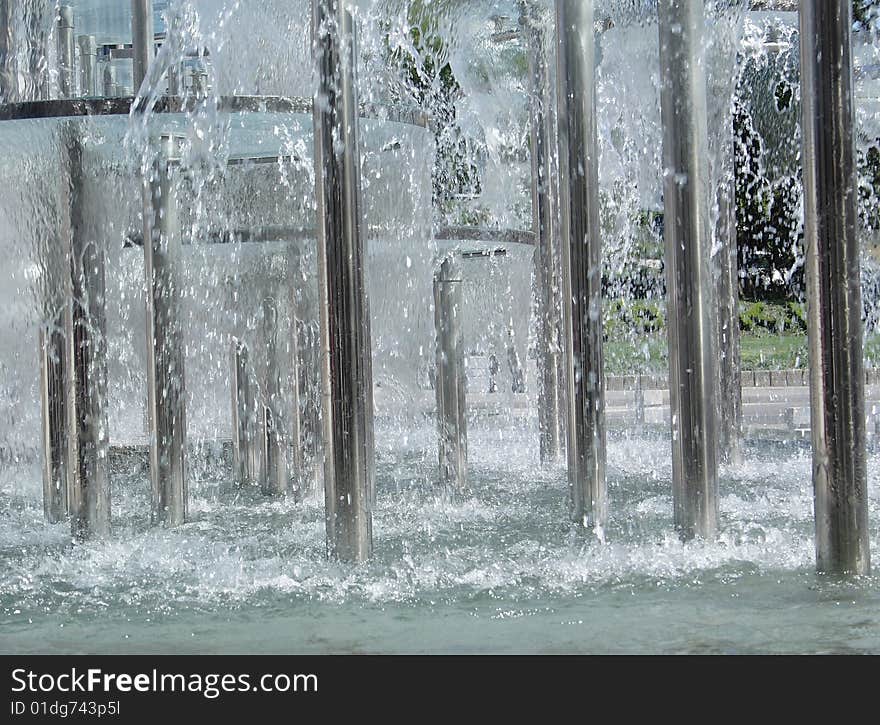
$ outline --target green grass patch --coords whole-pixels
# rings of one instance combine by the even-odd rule
[[[622,375],[639,373],[650,374],[660,374],[665,372],[667,368],[667,341],[665,333],[639,336],[637,341],[630,340],[612,339],[605,342],[604,351],[605,372],[609,375]]]
[[[638,373],[659,374],[666,372],[668,366],[667,341],[664,310],[660,304],[649,302],[615,301],[606,305],[604,324],[606,340],[604,348],[606,375],[622,375]],[[798,303],[784,303],[744,302],[741,306],[741,364],[743,370],[807,369],[808,364],[808,349],[804,306]],[[864,354],[866,367],[880,367],[880,334],[869,336],[865,344]]]
[[[807,338],[805,334],[789,334],[775,335],[767,333],[741,333],[741,362],[743,370],[807,369],[808,363],[808,353]],[[606,375],[621,375],[638,373],[651,374],[665,373],[667,368],[667,341],[665,332],[661,331],[656,333],[639,335],[634,339],[608,339],[604,347]],[[866,367],[880,367],[880,335],[871,335],[866,342],[864,353]]]
[[[741,365],[743,370],[769,370],[806,368],[808,363],[808,351],[806,334],[787,334],[777,335],[766,333],[751,334],[741,333]]]

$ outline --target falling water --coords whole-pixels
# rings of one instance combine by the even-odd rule
[[[879,651],[880,584],[876,575],[838,583],[814,574],[811,461],[801,422],[809,407],[802,397],[755,401],[746,387],[746,460],[722,469],[718,540],[682,543],[673,531],[667,397],[661,383],[666,367],[660,76],[655,3],[599,3],[597,93],[608,385],[610,518],[603,545],[568,527],[566,475],[563,465],[539,466],[537,427],[537,367],[527,57],[519,32],[519,4],[510,0],[423,3],[398,0],[361,0],[353,5],[358,24],[361,153],[376,425],[378,499],[374,513],[375,557],[359,567],[326,560],[320,452],[299,471],[295,496],[269,497],[234,480],[231,467],[233,344],[248,346],[259,408],[278,406],[285,425],[319,405],[316,368],[294,369],[295,349],[315,367],[319,323],[311,98],[313,89],[308,1],[175,0],[154,3],[156,33],[166,34],[143,88],[134,88],[130,60],[112,60],[115,84],[138,100],[130,114],[0,121],[0,588],[0,648],[4,651],[688,651]],[[59,255],[68,189],[60,167],[66,126],[73,124],[84,144],[81,195],[86,235],[105,250],[112,531],[108,538],[73,543],[68,526],[45,523],[42,502],[39,331],[51,332],[61,305]],[[795,285],[803,262],[796,17],[750,12],[730,17],[708,14],[707,61],[712,135],[733,134],[737,108],[755,131],[754,180],[740,194],[760,207],[777,192],[791,226],[775,228],[792,261],[766,284]],[[160,132],[180,136],[179,172],[174,177],[183,247],[180,281],[189,453],[189,521],[176,529],[150,526],[142,175],[151,175]],[[432,272],[448,252],[461,257],[469,410],[469,495],[450,498],[437,486]],[[30,0],[14,4],[5,103],[59,97],[53,3]],[[100,46],[126,42],[131,38],[129,6],[104,0],[73,3],[78,33],[94,34]],[[880,43],[872,31],[856,51],[860,148],[878,146],[875,63]],[[869,462],[871,544],[880,547],[880,469],[873,437]],[[265,328],[269,308],[277,311],[280,393],[271,391]],[[733,170],[713,145],[713,179],[731,178]],[[790,361],[766,363],[767,375],[807,365],[795,351]],[[876,305],[871,267],[866,265],[865,299]],[[164,98],[176,81],[181,102],[170,108]],[[630,382],[644,379],[641,413]],[[306,433],[289,448],[315,450]],[[296,401],[294,380],[310,392]],[[874,240],[865,224],[866,260]]]

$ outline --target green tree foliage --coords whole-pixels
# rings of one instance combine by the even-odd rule
[[[740,85],[734,113],[738,257],[743,298],[750,300],[799,300],[803,294],[803,244],[800,215],[802,189],[799,156],[796,44],[791,58],[778,65],[759,68]],[[396,67],[403,82],[397,100],[420,105],[431,115],[436,141],[433,192],[435,209],[442,215],[451,209],[456,198],[481,193],[479,171],[456,120],[456,104],[462,92],[449,60],[449,48],[440,19],[455,10],[463,0],[410,0],[406,2],[407,40],[389,47],[389,61]],[[871,148],[859,150],[859,173],[860,221],[867,227],[880,230],[880,138]],[[879,0],[853,0],[854,23],[880,25]]]
[[[755,129],[749,112],[743,103],[737,98],[734,111],[738,262],[741,276],[741,293],[747,299],[778,299],[797,298],[803,289],[802,242],[798,211],[801,192],[800,173],[772,178],[761,165],[763,141]],[[782,90],[783,96],[791,91]]]
[[[880,230],[880,137],[867,150],[859,149],[858,154],[859,178],[859,216],[860,222],[865,229]]]
[[[867,25],[871,21],[876,20],[879,14],[878,9],[879,3],[875,0],[853,0],[853,17],[854,21],[863,25]]]

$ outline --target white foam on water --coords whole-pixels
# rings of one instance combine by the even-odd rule
[[[322,501],[317,496],[305,502],[267,499],[252,491],[224,491],[215,481],[194,487],[190,523],[173,530],[149,527],[145,480],[130,480],[115,486],[114,533],[110,540],[71,544],[65,526],[48,526],[32,496],[0,518],[0,545],[4,553],[0,570],[0,611],[39,611],[87,617],[103,610],[130,610],[133,616],[169,616],[178,611],[280,606],[283,601],[423,605],[491,599],[514,602],[632,589],[698,586],[706,582],[729,584],[744,576],[810,572],[814,565],[809,458],[799,453],[768,465],[752,459],[722,477],[721,530],[717,540],[682,542],[672,530],[668,467],[654,468],[669,445],[663,438],[613,440],[609,445],[611,516],[604,545],[568,523],[565,468],[540,469],[524,451],[531,449],[522,430],[509,430],[505,450],[475,456],[472,494],[451,501],[432,485],[433,455],[413,448],[409,458],[387,460],[379,466],[379,504],[374,516],[375,556],[366,564],[353,566],[326,560]],[[402,467],[408,471],[408,485],[396,489],[392,471]],[[878,457],[871,457],[872,483],[876,482]],[[880,536],[875,516],[871,534],[874,544]],[[409,438],[431,439],[423,430]],[[872,491],[872,509],[879,499]]]

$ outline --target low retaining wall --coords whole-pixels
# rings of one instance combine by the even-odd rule
[[[807,369],[792,369],[788,370],[768,370],[742,371],[742,387],[806,387],[809,383]],[[644,390],[668,389],[668,375],[640,375],[606,376],[606,389],[610,391],[633,390],[640,386]],[[880,384],[880,368],[872,368],[865,371],[867,385]]]

